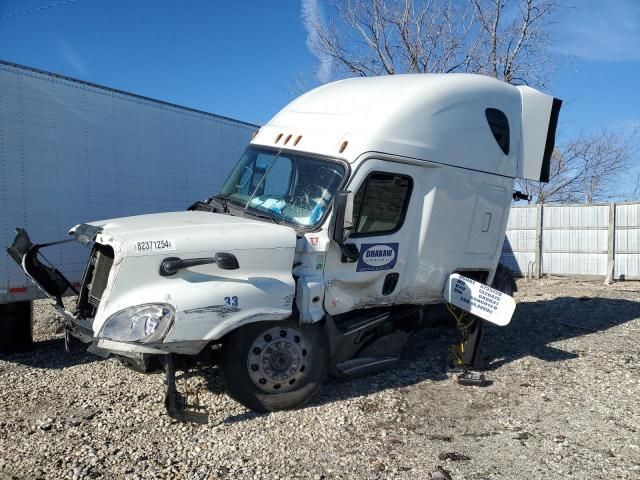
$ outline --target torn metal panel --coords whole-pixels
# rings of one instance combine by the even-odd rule
[[[187,310],[184,311],[185,314],[213,314],[220,318],[225,318],[231,314],[239,312],[241,309],[235,306],[225,305],[211,305],[204,307],[200,307]]]

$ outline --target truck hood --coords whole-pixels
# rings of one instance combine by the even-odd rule
[[[175,323],[181,327],[169,330],[166,339],[168,343],[195,342],[202,347],[202,342],[219,338],[231,325],[260,319],[281,320],[291,315],[295,286],[291,271],[295,255],[296,233],[292,228],[256,220],[198,211],[188,211],[119,218],[77,225],[70,232],[74,238],[48,244],[33,244],[24,229],[19,229],[8,252],[32,280],[56,303],[56,307],[68,320],[76,333],[81,332],[88,341],[96,337],[111,316],[132,306],[162,303],[170,304],[175,310]],[[60,271],[41,261],[38,256],[41,248],[73,240],[89,245],[93,243],[112,247],[114,254],[99,246],[93,249],[85,274],[80,290],[73,290],[80,296],[75,313],[65,311],[62,296],[72,286]],[[207,260],[224,254],[235,259],[235,267],[225,268],[217,261],[187,265],[163,276],[160,268],[165,258],[172,261]],[[86,314],[82,313],[89,304],[98,309]]]
[[[114,266],[127,257],[137,257],[153,255],[164,256],[210,256],[217,252],[261,251],[263,256],[277,256],[274,248],[292,257],[296,242],[296,234],[292,228],[241,217],[198,211],[182,211],[111,219],[76,225],[68,233],[80,242],[87,245],[93,242],[111,246],[114,251]],[[8,251],[11,256],[42,291],[56,302],[56,306],[64,313],[62,297],[68,288],[75,289],[59,270],[52,266],[43,264],[38,257],[41,248],[74,240],[63,240],[46,244],[33,244],[24,229],[17,228],[15,238]],[[291,264],[285,267],[290,272]]]
[[[100,243],[112,245],[116,251],[124,256],[159,255],[166,255],[172,252],[191,253],[207,251],[242,250],[257,248],[267,249],[295,247],[296,235],[292,228],[252,219],[222,214],[199,211],[181,211],[110,219],[77,225],[68,232],[83,243],[94,240]]]

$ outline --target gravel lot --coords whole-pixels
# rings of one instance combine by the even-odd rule
[[[640,282],[623,282],[608,286],[595,282],[548,279],[538,282],[519,282],[517,315],[508,327],[486,329],[484,351],[494,360],[487,374],[492,384],[486,388],[464,387],[454,383],[445,368],[450,345],[455,342],[454,332],[443,329],[423,330],[411,340],[399,367],[351,382],[330,380],[312,404],[301,410],[262,415],[252,413],[226,397],[216,368],[190,380],[190,385],[202,384],[201,401],[211,414],[209,425],[180,424],[165,416],[163,405],[163,375],[142,375],[126,369],[113,359],[103,360],[84,353],[65,354],[58,321],[46,302],[37,302],[35,332],[38,343],[33,353],[0,356],[0,478],[366,478],[465,479],[640,478]]]

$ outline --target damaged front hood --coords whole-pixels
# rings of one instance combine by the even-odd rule
[[[78,225],[71,229],[69,234],[74,236],[79,242],[86,244],[93,241],[114,246],[117,256],[135,256],[155,254],[160,255],[178,252],[187,253],[207,251],[214,248],[218,251],[252,249],[257,247],[269,249],[276,248],[291,248],[295,246],[295,232],[292,228],[241,217],[200,211],[181,211],[110,219]]]

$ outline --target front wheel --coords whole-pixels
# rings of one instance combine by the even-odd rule
[[[290,319],[285,321],[258,322],[241,327],[230,334],[223,345],[222,358],[222,370],[229,396],[254,411],[261,412],[298,408],[311,399],[320,387],[326,375],[329,355],[328,341],[323,327],[318,324],[300,324],[297,320]]]

